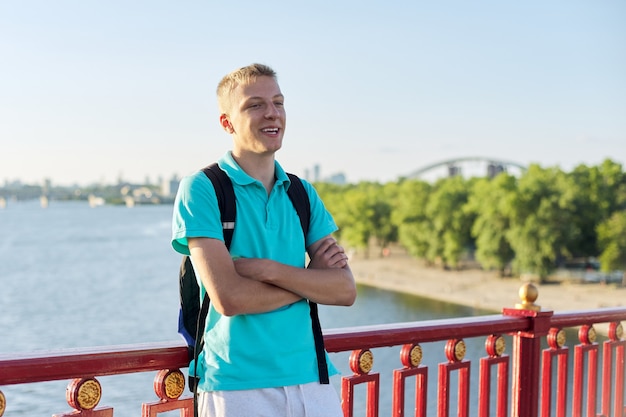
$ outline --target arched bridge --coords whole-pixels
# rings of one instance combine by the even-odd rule
[[[463,166],[472,165],[474,169],[478,164],[483,167],[483,174],[474,176],[484,176],[493,177],[501,172],[509,172],[512,168],[522,172],[526,170],[526,167],[516,162],[503,160],[498,158],[480,157],[461,157],[437,162],[418,169],[407,175],[407,178],[411,178],[415,179],[423,177],[430,173],[443,169],[447,169],[447,176],[464,175]]]

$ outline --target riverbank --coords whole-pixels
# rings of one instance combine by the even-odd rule
[[[351,256],[350,265],[357,283],[393,291],[407,293],[433,299],[492,311],[498,314],[504,307],[513,308],[520,302],[519,289],[524,283],[518,278],[501,278],[494,272],[488,272],[475,269],[467,269],[459,271],[447,271],[440,268],[426,266],[420,261],[413,259],[402,250],[397,248],[391,250],[388,256],[384,257],[373,254],[367,258],[357,255]],[[537,285],[539,295],[535,303],[543,310],[564,311],[626,306],[626,287],[621,287],[616,284],[586,283],[561,281]],[[603,326],[598,326],[598,331],[603,332]]]

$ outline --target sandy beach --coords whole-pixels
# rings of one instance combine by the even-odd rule
[[[469,269],[458,271],[446,271],[436,267],[427,267],[420,261],[413,259],[400,249],[392,249],[388,257],[381,257],[375,253],[367,257],[353,255],[350,259],[350,265],[357,283],[394,291],[412,294],[429,298],[488,310],[498,313],[505,307],[514,308],[516,304],[521,302],[518,289],[525,283],[518,278],[501,278],[494,272],[487,272],[475,269]],[[626,306],[626,288],[615,284],[569,282],[536,284],[539,294],[535,303],[543,310],[564,311]],[[597,331],[604,333],[603,325],[598,325]]]

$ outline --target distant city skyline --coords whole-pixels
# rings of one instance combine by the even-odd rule
[[[0,3],[0,180],[39,184],[47,177],[57,184],[114,183],[119,176],[132,182],[186,175],[218,159],[230,146],[230,137],[219,128],[214,88],[225,73],[254,61],[275,67],[285,97],[288,123],[283,149],[276,156],[285,169],[301,176],[319,163],[324,177],[344,172],[347,182],[395,180],[429,164],[453,158],[479,156],[571,170],[579,164],[598,165],[607,158],[626,166],[626,3],[622,0],[595,2],[576,0],[501,2],[491,0],[434,2],[401,0],[390,4],[374,1],[322,1],[310,4],[273,0],[265,2],[189,2],[184,5],[156,0],[91,2],[26,0]]]
[[[404,178],[421,179],[427,181],[433,181],[439,178],[460,175],[466,177],[478,177],[493,176],[500,172],[507,172],[513,175],[520,175],[529,166],[520,164],[515,161],[472,156],[444,160],[423,166],[388,181],[396,181]],[[131,180],[120,176],[113,181],[96,182],[81,184],[75,181],[68,183],[56,183],[50,178],[45,178],[40,181],[28,182],[17,179],[10,180],[6,179],[0,179],[0,188],[9,184],[49,186],[68,186],[111,185],[129,183],[140,185],[161,185],[181,180],[182,176],[174,174],[169,177],[146,175],[140,180]],[[322,175],[322,167],[319,163],[309,167],[305,168],[301,177],[312,182],[322,181],[342,184],[349,183],[347,174],[344,172],[326,173]],[[622,165],[625,170],[626,166]]]

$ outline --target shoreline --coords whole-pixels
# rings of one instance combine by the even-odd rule
[[[350,266],[357,284],[370,286],[391,291],[405,293],[432,299],[491,311],[496,315],[504,308],[513,308],[521,301],[518,294],[524,282],[518,278],[499,278],[496,272],[484,271],[476,269],[454,270],[450,271],[435,267],[425,266],[422,262],[411,257],[402,250],[395,247],[387,257],[380,257],[378,253],[367,257],[356,255],[350,256]],[[564,281],[539,284],[535,283],[539,295],[535,302],[544,311],[553,311],[557,312],[626,306],[626,288],[616,284],[586,283]],[[607,324],[601,323],[595,326],[600,333],[606,334]]]

